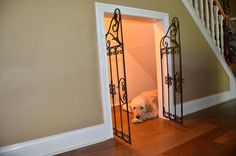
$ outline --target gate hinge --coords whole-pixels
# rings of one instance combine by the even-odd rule
[[[175,81],[176,79],[175,87],[175,91],[179,93],[180,93],[182,89],[182,85],[184,81],[184,79],[182,77],[182,72],[181,74],[179,70],[178,72],[175,73]]]
[[[111,83],[110,85],[109,83],[109,88],[110,94],[115,95],[116,95],[116,86],[115,85]]]
[[[172,84],[172,81],[175,79],[173,78],[172,77],[168,75],[168,76],[165,77],[165,84],[169,86],[173,85]]]

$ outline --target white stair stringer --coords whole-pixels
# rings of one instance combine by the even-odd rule
[[[229,79],[230,83],[230,90],[228,96],[227,94],[228,99],[227,97],[224,101],[229,101],[227,100],[235,99],[236,97],[236,80],[231,70],[225,60],[223,55],[219,52],[219,50],[214,42],[213,38],[210,36],[209,32],[205,26],[203,22],[199,16],[196,12],[191,4],[191,0],[181,0],[184,5],[191,16],[195,22],[196,24],[199,28],[204,37],[208,43],[210,47],[220,63],[227,75]]]

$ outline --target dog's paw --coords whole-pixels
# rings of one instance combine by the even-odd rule
[[[136,118],[134,118],[133,120],[132,118],[132,123],[137,124],[138,123],[142,123],[144,121]]]
[[[157,118],[158,116],[158,114],[154,114],[153,117],[153,118]]]
[[[144,120],[152,119],[153,118],[157,118],[158,116],[158,114],[156,113],[150,113],[146,114],[146,116],[144,118]]]

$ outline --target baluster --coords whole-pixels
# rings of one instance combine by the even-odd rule
[[[214,20],[213,7],[213,1],[215,0],[209,0],[210,6],[210,10],[211,24],[211,28],[210,26],[211,31],[211,35],[213,39],[214,43],[215,42],[215,38],[214,25]]]
[[[210,33],[210,29],[209,26],[210,28],[209,23],[210,25],[209,16],[209,5],[208,0],[205,0],[205,16],[206,20],[205,18],[206,26],[206,27],[209,33]]]
[[[223,15],[219,15],[220,30],[220,39],[221,43],[220,41],[221,49],[221,54],[224,55],[224,38],[223,25],[223,19],[224,19]]]
[[[200,8],[199,6],[200,10],[200,17],[204,24],[205,24],[204,18],[203,5],[203,0],[200,0],[199,2],[200,4]]]
[[[190,3],[193,8],[194,4],[193,6],[193,0],[190,0]]]
[[[198,2],[200,0],[193,0],[194,4],[194,7],[197,14],[199,17],[199,13]]]
[[[216,45],[218,48],[220,52],[220,47],[219,42],[220,44],[219,40],[220,42],[219,35],[219,15],[218,14],[219,8],[216,4],[214,7],[215,21],[216,31],[215,29],[216,33]]]

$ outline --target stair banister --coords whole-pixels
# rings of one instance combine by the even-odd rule
[[[220,39],[221,53],[222,57],[224,57],[224,50],[225,46],[224,45],[224,35],[220,35]],[[223,15],[219,15],[220,25],[220,34],[224,34],[223,25],[224,16]]]
[[[215,44],[220,54],[224,57],[226,56],[226,62],[228,57],[227,50],[227,46],[225,41],[227,37],[227,30],[229,29],[227,25],[228,25],[230,19],[228,15],[226,14],[225,13],[221,6],[221,5],[218,0],[190,0],[190,3],[195,11],[197,15],[201,20],[203,24],[206,28]]]
[[[208,6],[209,2],[208,0],[205,0],[205,19],[206,17],[205,21],[206,27],[209,33],[210,33],[210,25],[209,18],[210,20],[209,13],[209,4]]]
[[[223,8],[220,6],[218,1],[212,0],[181,0],[183,4],[189,13],[192,17],[204,37],[212,50],[220,64],[223,68],[229,79],[229,91],[225,97],[231,97],[228,99],[235,99],[236,97],[236,78],[230,68],[227,64],[230,58],[230,54],[231,54],[228,49],[229,47],[228,40],[229,42],[229,35],[228,35],[230,31],[230,23],[229,12],[230,10],[229,5],[224,5]],[[199,14],[198,15],[196,10],[200,10],[199,5],[200,7],[200,1],[204,1],[203,2],[204,17],[203,20]],[[213,41],[217,38],[216,35],[216,27],[218,27],[219,35],[219,46],[217,46],[216,41]],[[223,2],[227,3],[228,1],[227,0],[223,1]],[[216,25],[216,21],[217,20],[219,25]],[[214,35],[212,35],[212,30],[215,30],[213,31]],[[198,3],[199,4],[195,5],[194,4],[194,3]],[[214,23],[212,28],[212,25],[213,21]],[[217,4],[217,8],[215,7]],[[225,12],[222,11],[224,9]],[[213,12],[212,14],[210,13]]]

